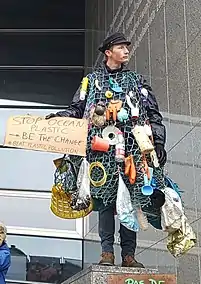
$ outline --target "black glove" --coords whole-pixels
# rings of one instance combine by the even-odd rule
[[[155,150],[157,155],[160,166],[164,166],[167,160],[167,155],[166,150],[165,150],[163,145],[161,144],[156,144],[155,146]]]
[[[50,115],[45,116],[45,119],[49,119],[57,116],[55,115],[57,114],[52,113],[48,114]]]

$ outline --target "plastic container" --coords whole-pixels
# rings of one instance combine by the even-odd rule
[[[142,126],[136,125],[132,131],[132,132],[141,151],[141,153],[147,153],[147,154],[153,151],[154,149],[154,147],[150,140],[145,131],[144,126]]]
[[[125,158],[125,141],[123,135],[123,134],[120,130],[117,134],[117,141],[118,141],[115,148],[115,158],[117,162],[124,162]]]
[[[109,142],[106,140],[97,136],[96,136],[94,137],[93,138],[91,144],[91,148],[93,151],[97,151],[106,152],[109,150]]]

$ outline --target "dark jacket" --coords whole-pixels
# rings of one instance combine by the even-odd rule
[[[148,94],[147,98],[142,95],[142,100],[143,100],[152,129],[153,136],[155,144],[161,144],[165,147],[166,139],[166,131],[165,127],[162,122],[163,120],[161,113],[160,115],[158,104],[150,86],[145,81],[142,76],[139,76],[139,81],[138,83],[140,91],[142,87],[143,88],[147,89],[148,93]],[[73,98],[72,102],[67,108],[65,111],[61,111],[56,114],[58,116],[81,118],[83,117],[84,112],[86,104],[86,99],[82,101],[80,99],[80,89],[78,89]],[[105,71],[102,72],[104,72],[112,73],[117,72],[125,70],[122,68],[118,70],[112,70],[114,71],[109,70],[109,68],[104,65],[104,67],[100,67]]]
[[[148,119],[149,117],[149,121],[152,127],[152,131],[155,144],[161,144],[164,146],[165,146],[166,140],[166,129],[164,125],[163,124],[163,118],[159,110],[159,107],[155,96],[153,93],[152,89],[147,83],[142,76],[139,76],[139,87],[140,89],[144,87],[148,92],[148,95],[146,99],[142,94],[142,99],[146,108]]]

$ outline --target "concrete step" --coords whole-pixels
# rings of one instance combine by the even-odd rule
[[[116,266],[109,267],[105,266],[93,265],[80,272],[64,282],[62,284],[176,284],[176,275],[164,275],[159,274],[158,270],[154,269],[148,269],[128,268],[124,268]]]

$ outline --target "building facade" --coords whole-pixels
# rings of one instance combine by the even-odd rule
[[[177,274],[178,283],[201,283],[200,264],[200,220],[201,216],[200,211],[201,207],[200,198],[200,164],[199,160],[200,154],[200,104],[199,95],[201,82],[199,76],[200,70],[199,57],[200,59],[201,25],[200,21],[201,5],[198,0],[192,1],[181,0],[177,1],[167,0],[125,0],[103,1],[99,0],[96,16],[94,13],[94,28],[91,32],[86,50],[89,66],[96,64],[102,59],[98,53],[90,51],[90,42],[92,38],[96,45],[101,42],[104,29],[106,34],[115,31],[123,31],[132,42],[129,67],[143,75],[151,85],[158,100],[167,130],[167,143],[168,161],[166,168],[168,173],[179,185],[183,192],[182,196],[184,201],[187,215],[197,235],[197,247],[187,255],[178,260],[169,255],[166,249],[165,235],[150,228],[150,232],[144,232],[139,234],[137,257],[147,265],[159,268],[161,272],[169,271]],[[93,1],[88,0],[88,6],[94,11]],[[92,217],[89,223],[92,228],[95,223]]]
[[[0,20],[0,35],[2,39],[0,62],[0,102],[1,106],[0,117],[0,141],[3,145],[7,118],[16,114],[39,114],[44,115],[68,105],[83,75],[89,72],[102,60],[102,56],[97,52],[97,48],[105,36],[114,31],[123,31],[132,42],[129,67],[143,75],[151,85],[159,103],[167,130],[167,140],[168,162],[166,166],[167,173],[180,185],[187,215],[197,235],[197,247],[177,261],[167,252],[165,234],[152,228],[145,232],[139,232],[137,258],[149,267],[157,268],[162,272],[177,273],[178,283],[185,284],[189,283],[196,284],[201,283],[200,248],[200,221],[201,215],[200,188],[201,177],[200,150],[200,101],[199,97],[200,87],[200,60],[201,24],[200,19],[201,5],[198,0],[189,1],[185,0],[99,0],[73,1],[69,6],[60,1],[47,1],[33,2],[29,5],[24,1],[15,6],[15,1],[3,1]],[[64,277],[70,277],[69,271],[77,271],[87,265],[98,261],[100,256],[100,246],[97,231],[97,215],[93,213],[85,219],[67,221],[55,217],[50,211],[50,191],[53,181],[54,166],[52,161],[61,155],[20,150],[1,147],[1,155],[3,162],[0,166],[1,181],[0,186],[2,220],[8,225],[8,243],[23,251],[27,257],[26,262],[31,272],[38,262],[44,263],[49,262],[51,267],[60,267],[56,270],[67,271]],[[8,278],[28,281],[32,276],[23,274],[17,275],[13,268]],[[116,240],[117,263],[121,263],[120,256],[117,221]],[[18,258],[16,264],[20,265]]]

